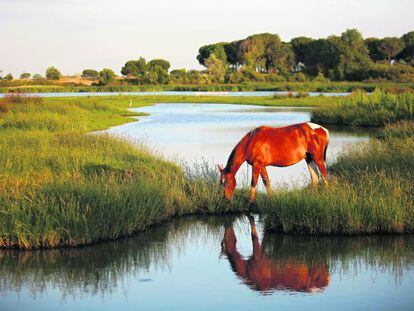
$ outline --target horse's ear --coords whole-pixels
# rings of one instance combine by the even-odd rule
[[[219,164],[217,164],[218,169],[221,174],[223,170],[223,169],[221,165]]]

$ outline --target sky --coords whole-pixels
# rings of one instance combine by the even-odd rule
[[[414,0],[406,0],[228,0],[117,0],[0,0],[0,69],[4,75],[10,72],[17,77],[23,72],[44,74],[46,67],[55,66],[65,74],[76,74],[87,68],[98,69],[111,68],[118,74],[123,64],[128,60],[144,57],[148,60],[155,58],[163,58],[169,60],[173,68],[201,69],[196,59],[198,48],[205,44],[242,39],[252,34],[265,32],[278,33],[285,42],[300,35],[318,38],[340,33],[349,28],[358,28],[367,37],[399,36],[414,29]]]

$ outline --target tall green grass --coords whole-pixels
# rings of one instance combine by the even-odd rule
[[[325,234],[338,233],[347,234],[370,233],[405,233],[414,231],[414,137],[399,139],[389,136],[380,141],[373,141],[361,148],[356,149],[340,158],[330,170],[332,174],[329,187],[314,190],[308,189],[292,191],[279,191],[269,198],[264,197],[262,202],[263,210],[266,214],[266,225],[268,229],[284,232],[295,232],[315,234]]]
[[[359,91],[339,102],[335,105],[322,107],[312,113],[312,121],[326,124],[360,126],[374,126],[379,127],[389,123],[393,123],[402,120],[414,120],[414,93],[410,92],[404,92],[395,94],[377,89],[377,90],[370,94]]]
[[[0,113],[0,247],[34,248],[82,245],[101,240],[114,239],[147,229],[151,225],[179,215],[225,213],[249,209],[246,190],[239,190],[232,205],[224,200],[218,181],[217,173],[204,166],[186,171],[152,153],[144,146],[137,147],[119,139],[91,132],[129,121],[127,117],[135,114],[126,111],[130,98],[120,96],[107,98],[21,99],[14,98],[7,103],[9,109]],[[344,157],[331,169],[335,175],[330,187],[316,190],[279,191],[270,197],[259,195],[256,210],[266,215],[266,228],[287,232],[321,233],[414,232],[413,197],[413,137],[398,139],[387,133],[383,139]],[[132,98],[134,106],[146,105],[161,98]],[[257,101],[263,105],[275,105],[280,99],[265,98]],[[310,105],[316,98],[285,99],[290,103],[302,100]],[[200,102],[211,102],[210,98],[196,98]],[[239,101],[243,104],[254,103],[248,98]],[[237,103],[237,99],[223,99],[223,102]],[[166,97],[165,102],[173,101],[173,97]],[[183,101],[194,100],[183,97]],[[317,98],[321,104],[324,98]]]

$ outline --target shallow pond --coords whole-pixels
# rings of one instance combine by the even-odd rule
[[[170,159],[180,162],[186,162],[190,167],[195,163],[199,164],[206,163],[213,168],[215,164],[226,164],[229,154],[240,139],[249,131],[261,125],[280,126],[308,121],[310,120],[311,108],[266,107],[246,105],[212,104],[155,104],[157,105],[133,109],[133,111],[149,113],[149,117],[139,117],[139,122],[134,122],[111,128],[105,132],[139,143],[143,142]],[[329,128],[331,137],[327,155],[328,165],[333,163],[338,156],[347,150],[351,145],[368,140],[371,135],[368,131],[349,130]],[[288,168],[268,167],[272,187],[292,187],[305,185],[310,181],[310,176],[304,160]],[[247,163],[242,166],[237,175],[239,184],[249,184],[250,167]],[[258,187],[262,187],[260,182]]]
[[[264,233],[258,216],[248,219],[247,215],[227,215],[229,216],[189,217],[175,220],[167,224],[154,227],[145,233],[133,237],[83,248],[26,252],[10,251],[0,251],[0,310],[183,310],[310,310],[411,310],[414,306],[413,286],[414,278],[414,236],[307,237]]]

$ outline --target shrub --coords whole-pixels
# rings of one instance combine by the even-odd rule
[[[46,71],[46,78],[49,80],[59,80],[61,77],[61,72],[56,68],[52,66],[53,67],[49,67]]]

